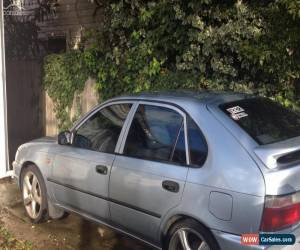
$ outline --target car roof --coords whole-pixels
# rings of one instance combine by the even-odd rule
[[[213,104],[218,105],[222,103],[236,101],[238,100],[252,98],[256,96],[244,93],[225,91],[202,91],[180,90],[175,91],[162,91],[144,92],[136,94],[130,95],[125,95],[111,99],[110,101],[114,100],[135,100],[150,101],[154,101],[167,102],[182,105],[193,102],[197,102],[197,103],[206,105],[209,104]]]

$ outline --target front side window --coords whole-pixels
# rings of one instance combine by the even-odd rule
[[[76,132],[73,142],[73,146],[106,153],[114,153],[115,148],[124,123],[132,105],[130,104],[114,104],[104,108],[99,111],[90,117]]]
[[[221,110],[250,135],[258,144],[263,145],[277,142],[300,136],[300,115],[266,98],[251,98],[249,99],[245,99],[220,105]]]
[[[184,139],[184,132],[180,133],[183,127],[183,118],[180,114],[173,110],[165,107],[149,105],[140,105],[137,110],[132,122],[124,149],[124,155],[134,157],[145,159],[163,161],[171,161],[179,163],[186,160],[181,151],[185,151]],[[176,155],[178,151],[180,155]]]

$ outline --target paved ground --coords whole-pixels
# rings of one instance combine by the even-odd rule
[[[137,241],[122,235],[116,233],[104,227],[100,227],[77,216],[71,214],[68,218],[61,220],[51,220],[46,223],[37,225],[32,225],[25,215],[25,211],[23,207],[21,197],[16,185],[10,180],[2,180],[0,183],[0,222],[4,224],[5,228],[15,235],[16,239],[27,240],[33,244],[33,249],[74,249],[91,250],[95,249],[104,250],[151,250],[149,248]]]

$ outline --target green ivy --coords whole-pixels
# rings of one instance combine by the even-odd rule
[[[99,30],[92,30],[86,33],[79,51],[69,51],[65,54],[49,56],[45,62],[45,83],[47,91],[56,104],[56,114],[60,121],[60,127],[66,127],[71,123],[68,119],[70,107],[75,92],[83,90],[83,85],[88,76],[93,76],[97,82],[96,86],[102,99],[126,93],[134,93],[147,90],[180,89],[196,89],[231,90],[254,93],[259,95],[271,97],[287,106],[299,109],[300,79],[300,53],[299,49],[300,39],[300,23],[299,0],[253,1],[224,1],[202,0],[183,1],[179,0],[147,1],[137,0],[110,0],[105,2],[105,8],[106,18],[104,27]]]
[[[59,123],[58,125],[60,129],[66,129],[70,127],[72,123],[70,113],[72,106],[74,97],[77,92],[83,92],[85,82],[89,76],[89,73],[83,59],[84,54],[79,51],[71,51],[65,54],[56,54],[46,57],[44,64],[44,79],[43,81],[48,94],[54,102],[54,106],[57,119]]]

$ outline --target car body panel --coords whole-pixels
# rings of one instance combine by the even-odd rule
[[[208,92],[187,94],[183,93],[165,93],[143,94],[136,96],[126,96],[112,99],[94,108],[91,112],[80,119],[71,130],[75,130],[86,118],[103,106],[116,102],[130,102],[134,103],[123,128],[114,154],[109,155],[80,149],[75,149],[69,146],[65,149],[54,140],[47,138],[30,142],[21,146],[18,151],[14,165],[15,175],[19,178],[21,173],[21,169],[28,161],[37,165],[46,181],[48,197],[56,206],[78,213],[91,220],[104,224],[149,243],[157,247],[161,247],[161,241],[173,218],[183,216],[195,219],[211,230],[223,250],[240,249],[266,249],[262,247],[253,248],[240,245],[240,234],[245,233],[258,233],[264,206],[264,199],[266,194],[285,194],[293,190],[299,190],[300,167],[296,166],[292,168],[276,170],[269,168],[257,151],[260,146],[217,107],[220,103],[233,101],[251,97],[250,95],[233,93],[212,93]],[[209,149],[207,159],[202,167],[186,166],[178,166],[160,162],[155,162],[122,156],[122,146],[125,142],[126,134],[138,102],[144,102],[169,105],[192,117],[204,135]],[[172,194],[162,189],[162,181],[167,179],[178,182],[180,186],[180,192]],[[109,173],[106,177],[99,176],[94,172],[96,164],[104,164],[109,166]],[[72,194],[67,194],[65,188],[58,184],[46,180],[51,178],[73,187]],[[220,204],[211,198],[214,192],[231,199],[220,199]],[[222,201],[227,203],[226,216],[215,207],[222,206]],[[296,226],[287,230],[299,235]],[[97,207],[101,207],[104,211],[97,212]],[[79,201],[77,208],[70,206],[75,204]],[[61,166],[68,166],[64,170]],[[70,198],[68,202],[64,200]]]
[[[157,232],[160,224],[160,219],[167,211],[180,204],[188,171],[188,167],[179,166],[173,164],[122,156],[126,139],[130,126],[127,126],[124,133],[124,137],[121,144],[112,169],[109,187],[110,193],[110,197],[114,202],[110,203],[111,218],[113,222],[129,229],[156,243],[160,240],[157,236]],[[160,103],[155,103],[139,101],[137,105],[149,105],[168,108],[182,115],[186,129],[186,120],[185,113],[173,106]],[[180,189],[176,192],[171,192],[163,189],[163,181],[171,181],[177,183]],[[185,145],[187,148],[187,140],[185,135]],[[134,118],[132,116],[129,122]]]
[[[299,180],[300,176],[300,164],[295,164],[291,166],[285,166],[281,168],[276,161],[280,156],[296,151],[300,149],[300,137],[298,137],[268,145],[259,145],[232,120],[227,117],[218,107],[219,103],[218,103],[208,105],[208,108],[212,113],[223,125],[229,132],[237,140],[250,156],[252,160],[258,167],[262,174],[265,184],[265,191],[261,192],[267,195],[280,195],[292,193],[300,190],[300,184]],[[254,179],[251,178],[248,182]]]
[[[54,159],[51,173],[47,180],[50,182],[51,190],[55,196],[55,200],[60,204],[65,204],[96,217],[106,220],[110,220],[109,201],[109,183],[112,166],[115,158],[115,154],[110,154],[71,146],[59,145],[60,151]],[[111,105],[127,103],[133,104],[126,118],[118,140],[116,144],[116,149],[118,148],[123,136],[125,128],[135,103],[131,101],[128,102],[116,101],[109,104]],[[81,124],[87,120],[97,112],[108,105],[103,105],[97,109],[92,110],[89,114],[84,117]],[[96,172],[97,167],[102,167],[106,168],[106,174]]]
[[[131,158],[122,156],[117,156],[112,170],[110,184],[110,198],[119,202],[117,203],[113,202],[109,205],[113,222],[125,226],[130,230],[140,232],[146,237],[158,243],[157,233],[159,226],[161,217],[174,207],[180,204],[187,176],[188,168],[163,163]],[[179,191],[175,193],[163,189],[162,184],[166,180],[173,181],[179,184]],[[127,204],[121,208],[119,204]]]
[[[215,238],[218,242],[221,247],[222,245],[222,249],[228,250],[232,249],[237,250],[298,250],[299,248],[300,236],[300,229],[299,225],[291,232],[282,232],[285,233],[293,233],[296,237],[296,243],[293,245],[242,245],[241,242],[241,235],[229,234],[228,233],[216,230],[212,230],[212,232]]]
[[[255,154],[260,158],[267,168],[272,169],[286,167],[288,166],[282,166],[282,164],[278,163],[277,160],[284,155],[300,150],[300,137],[296,137],[294,138],[267,145],[259,146],[258,147],[254,149]]]
[[[256,196],[220,189],[213,187],[191,183],[187,182],[185,188],[181,204],[180,205],[169,211],[166,216],[162,218],[162,222],[160,226],[160,233],[165,228],[169,220],[175,216],[178,215],[195,219],[208,228],[219,231],[226,232],[229,234],[240,235],[243,233],[258,233],[259,231],[260,223],[263,210],[264,197]],[[223,220],[218,218],[207,209],[209,206],[211,192],[219,192],[228,194],[233,198],[232,215],[230,220]],[[195,193],[199,194],[198,196],[194,195]],[[163,235],[159,236],[163,238]],[[221,202],[219,205],[222,206]]]
[[[26,163],[31,163],[38,164],[40,170],[44,176],[49,176],[55,155],[59,152],[59,146],[57,142],[56,138],[44,137],[24,144],[19,147],[16,154],[15,162],[18,166],[22,166]],[[21,168],[14,169],[16,176],[20,176],[21,172]]]
[[[57,202],[63,204],[71,205],[74,207],[91,214],[91,215],[105,219],[109,219],[108,185],[109,181],[109,174],[105,175],[100,174],[96,172],[96,166],[106,166],[108,170],[108,173],[110,173],[115,156],[112,154],[107,154],[73,147],[67,146],[61,146],[61,152],[55,157],[51,173],[47,179]]]
[[[230,132],[224,127],[206,107],[202,107],[199,105],[188,111],[202,131],[206,138],[209,149],[206,161],[201,169],[190,169],[187,182],[221,188],[221,189],[234,191],[257,196],[264,196],[265,192],[264,178],[256,163],[252,159],[247,150],[242,146],[237,138],[232,136]]]

